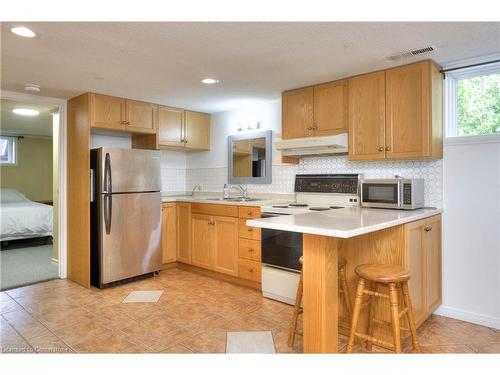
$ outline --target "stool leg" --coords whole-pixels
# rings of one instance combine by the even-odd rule
[[[355,335],[356,330],[359,317],[361,309],[363,296],[364,292],[365,280],[360,278],[357,288],[356,293],[351,325],[349,338],[346,350],[346,353],[352,353],[354,345]]]
[[[367,324],[368,330],[368,336],[373,336],[373,321],[375,310],[374,296],[369,296],[369,301],[368,326]],[[366,343],[366,348],[368,351],[372,351],[372,343],[369,339]],[[377,284],[375,283],[374,285],[372,284],[370,289],[373,291],[377,291]]]
[[[401,353],[401,343],[400,330],[399,307],[396,286],[394,283],[389,283],[389,296],[391,315],[393,333],[394,345],[396,353]]]
[[[418,341],[418,339],[412,307],[411,300],[410,296],[407,281],[402,284],[402,289],[404,300],[405,305],[408,309],[407,316],[409,328],[412,336],[412,341],[415,352],[420,353],[421,351]]]
[[[288,341],[288,346],[293,348],[296,333],[297,329],[297,325],[298,317],[300,313],[302,300],[303,290],[303,274],[301,269],[300,276],[296,296],[293,318],[290,328],[289,336]]]
[[[345,305],[347,310],[348,320],[350,322],[352,318],[352,308],[349,291],[347,281],[345,266],[339,269],[339,276],[342,292]]]

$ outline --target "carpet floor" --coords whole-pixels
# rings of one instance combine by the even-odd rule
[[[58,265],[52,261],[52,244],[49,245],[35,246],[19,248],[5,249],[0,252],[0,290],[4,290],[48,280],[53,279],[58,277]]]

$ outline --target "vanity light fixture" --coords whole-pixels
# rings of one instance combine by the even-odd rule
[[[26,27],[22,26],[11,27],[11,32],[19,36],[28,38],[32,38],[36,36],[36,33],[34,32],[30,29]]]
[[[206,79],[202,79],[201,82],[205,84],[214,84],[219,83],[219,80],[211,78],[204,78]]]
[[[33,109],[25,108],[15,108],[11,111],[14,113],[19,115],[28,116],[35,116],[39,115],[39,111]]]

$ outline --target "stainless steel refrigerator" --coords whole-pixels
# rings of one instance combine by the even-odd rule
[[[159,151],[131,149],[107,148],[91,149],[91,285],[101,288],[114,284],[119,281],[150,275],[161,269],[162,261],[161,238],[161,208],[160,155]]]

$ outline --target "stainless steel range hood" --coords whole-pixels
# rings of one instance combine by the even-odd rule
[[[275,141],[275,148],[281,152],[283,156],[306,156],[323,155],[346,154],[348,151],[348,133],[342,133],[334,136],[318,137],[310,137],[290,139],[284,139],[277,138]]]

